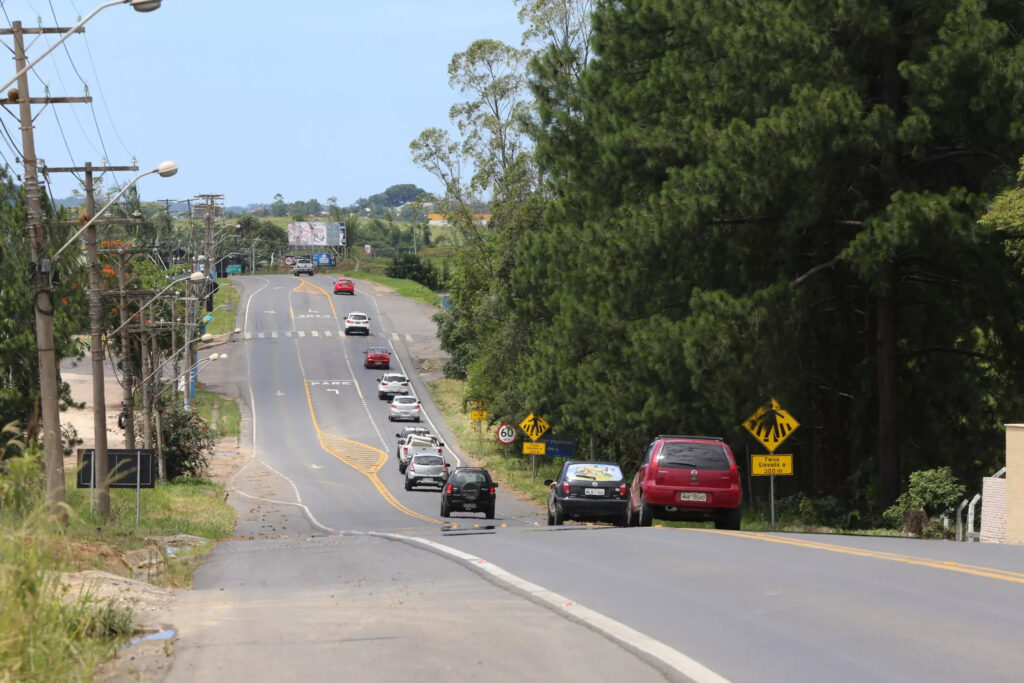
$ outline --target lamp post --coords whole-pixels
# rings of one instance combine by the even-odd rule
[[[12,22],[12,31],[14,35],[15,76],[0,87],[1,92],[17,82],[17,91],[12,91],[7,95],[18,102],[22,134],[22,151],[31,252],[33,296],[38,366],[40,378],[40,399],[43,424],[43,440],[47,501],[53,514],[63,521],[66,515],[61,505],[66,502],[60,423],[56,356],[53,330],[51,286],[50,276],[53,260],[45,258],[45,234],[37,171],[38,163],[34,141],[34,130],[28,73],[35,65],[103,9],[118,4],[131,4],[137,11],[148,12],[160,7],[160,0],[113,0],[99,6],[79,22],[32,62],[28,62],[25,50],[21,21]],[[101,466],[105,468],[105,458]]]
[[[146,303],[139,307],[138,312],[139,313],[159,299],[161,295],[176,284],[187,281],[192,282],[198,282],[204,280],[207,276],[202,272],[196,271],[183,278],[177,279],[173,281],[165,287]],[[108,334],[112,336],[122,330],[128,323],[132,322],[131,316],[130,318]]]
[[[82,229],[59,250],[58,254],[85,230],[89,261],[89,299],[93,392],[94,430],[94,461],[96,465],[97,479],[100,483],[97,499],[97,512],[102,517],[109,514],[109,488],[106,483],[108,471],[106,419],[102,309],[99,275],[98,241],[96,221],[114,202],[109,202],[93,216],[94,206],[91,164],[86,163],[86,213],[89,217]],[[178,168],[171,162],[164,162],[151,171],[140,174],[130,181],[118,196],[145,176],[155,172],[164,177],[175,174]]]

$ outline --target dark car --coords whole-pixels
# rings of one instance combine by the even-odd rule
[[[484,512],[487,519],[493,519],[495,512],[496,489],[498,484],[493,481],[486,469],[473,467],[458,467],[451,471],[446,484],[442,490],[442,498],[440,516],[449,518],[451,511]]]
[[[691,521],[713,520],[717,529],[740,530],[742,493],[737,463],[727,444],[719,437],[697,436],[658,436],[649,446],[631,485],[630,509],[631,525],[650,526],[654,517],[672,520]]]
[[[557,479],[544,482],[549,486],[547,510],[547,525],[561,525],[566,518],[581,521],[602,521],[624,526],[628,525],[629,488],[619,465],[613,463],[569,461],[565,463]]]

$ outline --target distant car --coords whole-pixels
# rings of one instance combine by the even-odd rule
[[[396,396],[391,399],[391,404],[388,408],[388,419],[393,422],[396,420],[411,420],[414,422],[420,422],[420,400],[414,396]]]
[[[351,279],[345,278],[339,278],[334,285],[334,294],[341,294],[345,293],[354,295],[354,283]]]
[[[366,314],[359,312],[352,312],[346,317],[344,331],[346,335],[358,333],[369,335],[369,325],[370,319]]]
[[[385,347],[370,347],[364,352],[365,356],[364,361],[364,367],[369,368],[373,367],[386,369],[390,369],[390,351]]]
[[[499,485],[493,481],[486,469],[471,467],[459,467],[452,470],[447,482],[442,490],[442,499],[440,511],[440,516],[449,518],[451,511],[484,512],[487,519],[493,519],[495,512],[496,489]]]
[[[742,493],[737,463],[727,444],[719,437],[697,436],[658,436],[649,446],[632,483],[630,501],[630,521],[631,525],[650,526],[654,516],[670,520],[699,521],[713,520],[717,529],[740,530]]]
[[[390,373],[382,376],[379,381],[377,391],[379,399],[390,399],[393,395],[400,394],[408,394],[411,390],[409,381],[407,377],[403,375],[394,373]]]
[[[405,471],[405,490],[410,490],[415,486],[430,485],[442,488],[446,485],[449,475],[449,466],[442,456],[429,454],[417,454],[412,457]]]
[[[549,487],[547,510],[547,525],[561,525],[566,518],[581,521],[602,521],[624,526],[628,524],[628,505],[629,487],[619,466],[615,463],[570,461],[565,463],[557,479],[544,481]]]
[[[401,432],[394,434],[398,439],[396,446],[396,458],[401,458],[401,448],[411,436],[425,436],[436,439],[430,432],[429,428],[421,426],[406,426]]]
[[[296,258],[293,268],[293,275],[297,276],[302,274],[306,274],[310,276],[314,276],[314,265],[310,257],[301,256]]]

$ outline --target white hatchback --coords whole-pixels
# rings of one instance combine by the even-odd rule
[[[369,335],[369,325],[370,319],[366,314],[359,312],[352,312],[346,317],[344,331],[346,335],[357,333],[361,333],[365,335]]]

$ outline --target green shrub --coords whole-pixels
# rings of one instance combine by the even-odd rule
[[[215,446],[215,434],[205,419],[197,413],[175,406],[164,413],[162,423],[162,433],[168,480],[183,476],[199,477],[204,473],[208,465],[208,454]]]
[[[949,466],[935,469],[917,471],[910,475],[908,489],[900,495],[894,504],[883,513],[883,522],[890,528],[901,528],[904,523],[904,513],[908,510],[923,509],[930,518],[952,509],[965,494],[966,487],[957,481]]]

